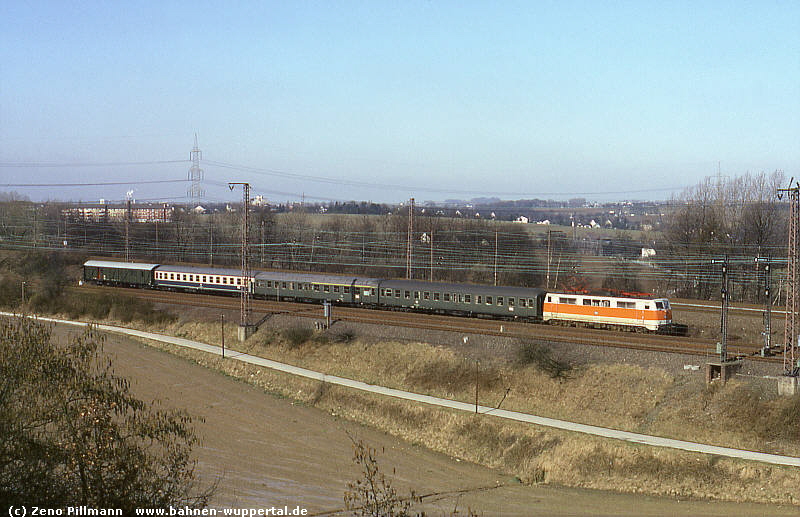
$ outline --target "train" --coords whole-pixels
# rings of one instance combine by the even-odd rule
[[[221,268],[96,260],[88,260],[83,265],[83,282],[103,285],[183,291],[214,294],[239,294],[245,288],[257,299],[314,303],[327,302],[341,305],[377,309],[411,311],[461,316],[491,318],[550,324],[577,325],[601,328],[673,334],[682,334],[685,326],[673,323],[669,299],[643,295],[624,294],[616,296],[571,292],[554,292],[539,288],[482,285],[349,276],[335,274],[265,271],[252,272],[246,279],[240,270]]]

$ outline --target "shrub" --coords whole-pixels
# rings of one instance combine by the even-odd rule
[[[558,378],[566,378],[572,367],[569,362],[555,358],[550,348],[542,345],[527,343],[523,343],[517,351],[517,364],[522,367],[527,366],[532,364],[555,379]]]
[[[282,334],[284,338],[292,348],[297,347],[308,341],[313,335],[313,330],[305,327],[295,326],[285,329]]]
[[[119,508],[131,516],[135,507],[206,506],[211,491],[197,493],[192,490],[195,464],[190,453],[197,440],[190,417],[186,413],[156,409],[134,397],[129,391],[128,381],[115,375],[110,362],[103,352],[102,337],[90,329],[68,343],[53,343],[48,327],[24,318],[0,320],[0,489],[0,498],[6,505],[29,504],[32,500],[45,507],[86,506]]]

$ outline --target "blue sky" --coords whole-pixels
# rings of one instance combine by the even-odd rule
[[[800,2],[597,2],[378,2],[45,2],[8,0],[0,4],[0,183],[119,182],[186,178],[189,162],[153,163],[188,159],[196,132],[203,152],[207,196],[215,200],[239,198],[220,183],[249,180],[255,193],[279,202],[304,193],[308,199],[400,201],[413,196],[420,200],[475,196],[620,199],[659,199],[720,170],[728,176],[779,169],[800,177]],[[0,187],[24,193],[35,199],[121,199],[130,188],[138,199],[182,199],[187,185],[176,183],[74,188]],[[146,162],[146,165],[76,166],[83,164]],[[11,166],[20,162],[58,164],[54,167]]]

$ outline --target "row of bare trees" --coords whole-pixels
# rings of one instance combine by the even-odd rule
[[[721,285],[721,266],[718,261],[728,255],[730,262],[730,293],[733,300],[761,301],[764,270],[755,263],[755,257],[771,257],[775,264],[772,270],[778,273],[774,281],[779,293],[781,286],[781,268],[785,266],[788,216],[788,204],[777,196],[778,189],[786,187],[787,181],[782,170],[769,173],[749,173],[736,177],[708,177],[696,185],[685,190],[673,203],[673,208],[667,219],[666,240],[666,253],[659,263],[671,273],[662,279],[662,288],[680,296],[707,298],[719,296]]]

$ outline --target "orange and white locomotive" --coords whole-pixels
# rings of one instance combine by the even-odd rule
[[[620,296],[606,296],[581,293],[566,293],[548,292],[544,300],[542,316],[544,322],[567,324],[577,323],[600,328],[637,329],[659,332],[669,331],[672,326],[672,311],[668,300],[664,298],[640,297],[633,294],[624,294]]]

